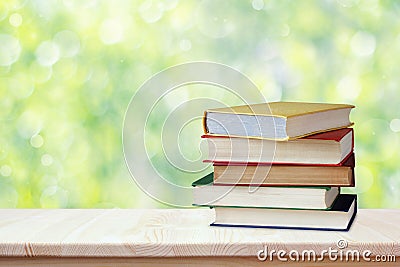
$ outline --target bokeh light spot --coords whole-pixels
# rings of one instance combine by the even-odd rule
[[[34,61],[30,66],[29,70],[31,75],[33,79],[36,83],[44,83],[48,81],[51,78],[52,74],[53,71],[51,66],[44,66],[40,65],[37,61]]]
[[[2,166],[1,166],[0,170],[0,174],[5,177],[7,177],[11,175],[12,174],[12,170],[10,166],[8,165],[4,165]]]
[[[392,119],[390,123],[390,129],[394,132],[400,132],[400,119],[399,119],[395,118],[397,119]]]
[[[54,38],[54,42],[57,44],[60,49],[60,53],[62,57],[73,57],[77,55],[80,50],[81,45],[79,37],[75,32],[67,30],[65,30],[57,33]]]
[[[262,0],[253,0],[252,3],[252,7],[256,10],[262,10],[264,7],[264,1]]]
[[[19,40],[12,36],[7,34],[0,34],[0,66],[8,66],[14,63],[18,60],[19,57],[21,52],[21,48]]]
[[[32,136],[30,140],[30,142],[31,146],[35,148],[39,148],[43,145],[44,141],[41,135],[39,134]]]
[[[351,76],[350,75],[342,78],[338,83],[337,88],[336,86],[337,92],[341,98],[341,99],[351,101],[355,100],[359,95],[361,91],[361,85],[357,77]]]
[[[360,31],[355,34],[354,35],[351,40],[351,47],[352,51],[355,55],[360,57],[364,57],[372,55],[375,51],[376,45],[376,41],[375,37],[371,34],[367,32]]]
[[[48,154],[44,154],[41,158],[41,162],[43,166],[51,166],[49,165],[53,164],[54,161],[52,156]]]
[[[51,41],[43,41],[36,50],[36,58],[39,64],[43,66],[51,66],[56,63],[59,59],[60,55],[60,53],[58,45]]]
[[[123,23],[118,19],[114,18],[109,18],[111,19],[106,19],[101,25],[99,31],[100,38],[103,43],[107,45],[115,44],[116,43],[120,42],[123,38],[124,31],[123,27]]]
[[[290,32],[290,28],[288,24],[286,24],[286,23],[281,26],[280,34],[282,37],[286,37],[289,36]]]
[[[22,24],[23,20],[21,15],[19,13],[15,13],[13,14],[9,17],[9,21],[10,25],[12,25],[14,27],[18,27]]]
[[[161,19],[163,15],[164,9],[164,4],[159,1],[147,0],[142,3],[142,4],[139,8],[139,13],[141,17],[145,22],[150,23],[154,23]]]

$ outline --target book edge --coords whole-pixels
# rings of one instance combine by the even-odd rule
[[[288,136],[284,138],[272,138],[257,136],[251,136],[231,135],[217,134],[209,133],[207,128],[206,125],[203,125],[204,133],[212,137],[224,137],[228,138],[231,137],[238,138],[257,139],[261,139],[273,141],[282,141],[295,140],[310,136],[315,134],[327,132],[341,129],[348,128],[354,125],[353,121],[350,124],[338,127],[321,130],[308,133],[303,135],[295,136],[292,137]]]
[[[321,104],[334,105],[330,108],[300,113],[286,116],[278,114],[263,114],[247,112],[241,112],[225,111],[221,111],[218,109],[223,109],[230,108],[232,109],[237,107],[248,106],[251,108],[252,104],[248,105],[244,105],[228,107],[211,109],[207,109],[205,112],[221,113],[228,114],[244,115],[257,116],[278,117],[283,118],[288,118],[305,115],[318,113],[326,111],[344,109],[354,109],[355,107],[354,105],[346,104],[342,104],[320,103],[298,102],[288,102],[290,101],[284,103],[301,103],[305,105],[310,104]],[[255,104],[253,105],[258,105],[263,104],[268,105],[274,103],[281,103],[279,102],[272,102],[268,103],[261,103]]]

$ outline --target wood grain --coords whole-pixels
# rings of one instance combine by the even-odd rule
[[[347,249],[370,250],[375,255],[393,255],[400,256],[400,210],[360,210],[350,232],[332,232],[289,230],[209,227],[214,218],[213,209],[189,209],[185,210],[175,209],[130,210],[126,209],[90,210],[32,210],[8,209],[0,211],[0,256],[5,257],[100,257],[104,258],[119,257],[127,258],[134,257],[204,257],[215,256],[222,257],[231,256],[256,258],[257,252],[267,246],[269,251],[282,249],[287,251],[294,250],[299,251],[313,249],[318,253],[330,247],[337,248],[336,242],[342,239],[348,242]]]
[[[334,262],[327,259],[320,262],[279,262],[281,261],[265,262],[259,261],[253,257],[183,257],[179,258],[175,257],[161,258],[157,257],[135,258],[106,258],[101,258],[0,258],[0,267],[20,266],[61,267],[72,267],[76,266],[83,267],[130,267],[134,266],[145,267],[163,266],[172,267],[182,265],[192,267],[202,267],[206,266],[221,267],[225,266],[230,267],[234,267],[273,266],[284,267],[288,266],[293,267],[297,266],[302,267],[319,267],[323,266],[330,267],[343,267],[341,266],[366,267],[399,266],[400,257],[394,262],[383,263],[379,262]]]

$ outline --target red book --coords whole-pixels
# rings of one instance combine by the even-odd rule
[[[266,164],[288,164],[305,165],[309,164],[331,166],[338,166],[345,162],[352,152],[354,147],[354,135],[352,127],[313,135],[298,139],[286,141],[274,141],[262,139],[203,135],[202,138],[206,139],[208,143],[209,153],[208,158],[204,161],[227,165],[232,163],[257,164],[265,163]]]

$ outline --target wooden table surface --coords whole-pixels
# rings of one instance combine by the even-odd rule
[[[317,254],[329,247],[336,248],[338,240],[345,240],[348,245],[346,249],[370,250],[373,255],[391,255],[400,256],[400,210],[359,210],[350,232],[314,231],[212,227],[208,224],[213,221],[214,211],[209,209],[142,209],[96,209],[68,209],[42,210],[4,209],[0,211],[0,256],[5,260],[28,257],[51,259],[55,257],[68,258],[116,258],[127,258],[136,259],[167,257],[164,259],[176,257],[226,257],[251,257],[257,260],[257,252],[267,246],[269,250],[296,250],[313,249]]]

